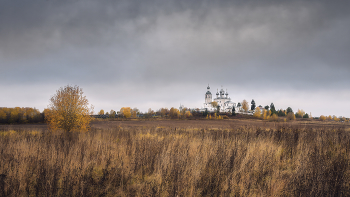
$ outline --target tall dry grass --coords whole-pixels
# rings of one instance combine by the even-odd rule
[[[69,137],[61,133],[51,133],[47,131],[0,131],[0,196],[350,196],[350,170],[349,166],[350,134],[342,129],[323,129],[279,128],[274,130],[246,127],[235,129],[209,129],[181,128],[129,127],[100,130],[96,129],[86,133],[74,133]]]

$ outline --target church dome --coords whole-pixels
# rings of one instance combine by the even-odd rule
[[[206,94],[211,94],[211,92],[209,91],[207,91]]]

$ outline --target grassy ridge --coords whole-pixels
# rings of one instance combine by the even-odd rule
[[[256,195],[279,196],[350,196],[350,133],[341,129],[305,129],[294,127],[271,129],[263,129],[252,127],[243,127],[235,129],[215,129],[160,127],[119,127],[111,129],[94,129],[87,133],[74,133],[68,136],[63,133],[52,133],[45,131],[0,131],[0,196],[53,196],[177,196],[252,196]]]

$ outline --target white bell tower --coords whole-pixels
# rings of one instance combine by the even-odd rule
[[[212,102],[212,94],[211,94],[209,85],[208,83],[207,91],[205,95],[205,103],[208,104]]]

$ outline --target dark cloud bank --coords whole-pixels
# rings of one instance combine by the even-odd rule
[[[244,99],[250,100],[254,98],[258,104],[266,105],[272,102],[279,108],[293,107],[294,109],[301,108],[316,115],[327,114],[350,117],[349,109],[350,43],[350,6],[348,1],[183,1],[144,1],[136,3],[128,1],[56,0],[26,0],[20,1],[0,0],[0,87],[5,96],[0,97],[0,105],[9,107],[16,106],[34,106],[43,109],[56,89],[67,84],[76,84],[82,87],[96,109],[118,109],[123,106],[139,107],[144,111],[150,107],[154,108],[178,106],[180,102],[190,107],[202,107],[207,84],[210,83],[214,91],[222,85],[227,88],[233,101],[238,102]]]

